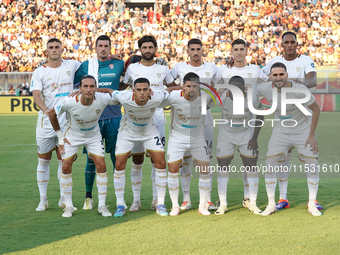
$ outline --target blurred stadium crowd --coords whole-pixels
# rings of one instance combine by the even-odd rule
[[[44,48],[49,37],[58,37],[65,45],[64,57],[84,61],[95,55],[94,42],[98,35],[105,34],[109,35],[113,43],[112,54],[122,52],[125,61],[130,54],[138,50],[137,40],[143,35],[152,34],[157,38],[159,55],[168,61],[171,68],[178,62],[187,60],[186,46],[190,38],[200,38],[204,45],[204,61],[213,62],[218,66],[230,59],[231,42],[237,38],[244,38],[250,45],[247,57],[247,62],[263,66],[272,58],[283,53],[280,46],[282,31],[289,30],[297,33],[299,45],[298,51],[313,58],[316,66],[338,64],[340,60],[340,13],[339,0],[312,1],[308,0],[291,1],[281,0],[261,0],[253,2],[242,2],[237,6],[226,0],[196,0],[191,1],[179,0],[165,1],[156,5],[156,10],[150,9],[128,8],[122,0],[111,1],[107,0],[25,0],[0,0],[0,71],[4,72],[19,71],[33,71],[44,56]]]

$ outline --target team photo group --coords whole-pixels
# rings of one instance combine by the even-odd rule
[[[152,194],[151,207],[159,216],[178,216],[181,210],[188,210],[198,202],[198,213],[207,216],[213,212],[217,215],[224,215],[228,210],[227,188],[230,172],[225,170],[232,165],[235,151],[239,152],[244,170],[242,174],[244,189],[244,200],[239,202],[252,213],[264,216],[270,215],[281,209],[290,207],[287,192],[291,152],[296,149],[300,161],[304,163],[309,196],[306,200],[309,214],[320,217],[322,208],[317,201],[319,180],[318,163],[318,144],[316,138],[316,131],[320,113],[320,107],[309,89],[317,86],[317,77],[313,59],[297,52],[298,42],[295,32],[286,31],[282,36],[283,55],[272,58],[262,70],[258,65],[246,64],[248,42],[242,39],[235,39],[231,45],[232,60],[219,67],[213,63],[203,62],[203,45],[200,39],[193,38],[188,41],[187,50],[189,61],[178,63],[170,69],[165,61],[157,56],[157,40],[151,35],[145,35],[138,40],[139,52],[130,56],[124,64],[120,54],[111,55],[111,42],[109,36],[101,35],[96,39],[95,48],[97,56],[83,62],[63,59],[64,46],[59,38],[51,38],[47,41],[45,54],[48,61],[34,70],[30,87],[35,103],[39,108],[36,132],[38,154],[37,181],[41,200],[35,211],[44,211],[49,207],[47,193],[52,155],[55,150],[59,169],[51,169],[51,173],[57,172],[60,185],[59,207],[64,208],[63,217],[72,217],[77,209],[72,203],[72,166],[77,157],[79,147],[88,155],[85,165],[85,201],[82,210],[90,210],[94,208],[92,192],[95,181],[98,192],[98,214],[106,217],[113,216],[106,205],[107,191],[112,175],[106,168],[105,154],[109,154],[113,167],[113,181],[117,206],[113,217],[123,217],[127,211],[134,212],[141,210],[142,171],[152,174]],[[259,151],[266,152],[265,184],[268,201],[265,211],[260,210],[256,203],[259,185],[258,157]],[[257,141],[267,114],[273,114],[272,131],[267,148],[259,148]],[[191,201],[190,188],[194,168],[200,176],[198,182],[199,201]],[[221,170],[217,172],[217,186],[212,184],[211,161],[215,157]],[[126,173],[131,171],[132,197],[125,200]],[[216,118],[221,122],[217,127],[217,144],[213,143]],[[173,206],[167,210],[165,204],[167,190]],[[215,205],[211,200],[211,192],[217,192],[219,200]],[[164,109],[169,107],[171,121],[167,124]],[[215,116],[210,110],[216,106],[222,113]],[[143,166],[144,160],[151,160],[152,169]],[[279,183],[279,199],[275,198],[276,183]],[[180,186],[183,193],[183,201],[179,202]],[[132,160],[131,169],[126,168],[128,159]],[[164,130],[169,124],[169,134]]]

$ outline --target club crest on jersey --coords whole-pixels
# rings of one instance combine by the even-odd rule
[[[52,78],[48,78],[47,81],[53,80],[52,79]]]
[[[160,79],[161,77],[161,73],[156,73],[157,78]]]
[[[252,73],[247,73],[248,78],[251,78],[252,77]]]
[[[77,119],[76,122],[78,125],[84,126],[84,121],[79,119]]]
[[[298,72],[302,71],[301,70],[301,67],[297,67],[296,70]]]
[[[178,108],[177,111],[184,111],[182,109]]]
[[[99,110],[98,108],[95,112],[97,113],[95,114],[100,114],[101,112],[100,108]]]
[[[205,72],[206,77],[209,77],[210,76],[210,72]]]
[[[157,108],[151,108],[150,110],[152,113],[156,111],[154,110]]]
[[[131,110],[127,110],[129,111],[128,112],[133,113],[135,112]]]
[[[232,77],[232,74],[228,74],[227,78],[228,77]]]
[[[182,120],[183,122],[187,122],[186,117],[184,115],[180,114],[178,116],[179,120]]]
[[[57,83],[52,83],[51,86],[52,90],[54,90],[58,89],[58,87]]]
[[[75,114],[74,117],[79,117],[79,115],[77,114]]]
[[[69,76],[71,76],[71,71],[66,71],[66,74]]]
[[[113,66],[115,65],[111,64],[108,66],[112,69],[115,67]]]

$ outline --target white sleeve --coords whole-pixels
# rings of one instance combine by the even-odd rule
[[[267,82],[269,78],[263,71],[264,70],[258,67],[258,83],[265,82]]]
[[[65,98],[61,100],[56,104],[54,108],[57,115],[58,116],[62,115],[63,113],[68,111],[69,107],[68,101],[73,100],[71,99],[75,100],[76,99],[72,98],[65,97]]]
[[[218,83],[223,84],[223,81],[222,74],[224,70],[224,66],[221,66],[218,70],[213,78],[213,81],[216,87],[216,83],[217,85]]]
[[[306,75],[311,72],[316,72],[315,65],[312,58],[308,57],[307,56],[305,63],[304,61],[305,67],[305,73]]]
[[[165,78],[166,84],[169,84],[173,82],[174,80],[173,76],[172,76],[168,67],[167,66],[163,66],[165,67],[165,73],[166,77]]]
[[[178,74],[177,70],[178,64],[177,64],[171,69],[170,73],[173,78],[173,79],[177,79],[179,75]]]
[[[272,65],[272,60],[270,60],[265,67],[262,68],[263,73],[268,76],[270,73],[270,69]]]
[[[96,98],[97,96],[99,101],[103,101],[105,104],[110,105],[108,104],[112,105],[115,105],[115,103],[112,103],[112,95],[108,93],[103,93],[97,92],[96,94]]]
[[[303,104],[303,105],[308,107],[308,106],[312,105],[315,101],[315,98],[313,94],[311,94],[311,96],[308,102],[304,103]],[[305,98],[306,96],[305,94],[301,93],[299,95],[300,98]]]
[[[132,84],[133,82],[131,76],[131,70],[130,66],[129,66],[126,71],[124,78],[123,83],[128,84]]]
[[[38,70],[34,71],[32,76],[31,81],[30,91],[37,90],[43,91],[42,90],[42,78],[39,72],[37,71],[41,69],[36,69]]]

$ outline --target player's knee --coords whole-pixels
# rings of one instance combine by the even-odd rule
[[[97,171],[98,173],[102,173],[106,172],[106,165],[104,160],[105,159],[101,160],[95,164],[96,166]]]
[[[65,174],[71,174],[72,170],[72,165],[70,164],[66,164],[64,163],[62,167],[62,173]]]
[[[143,164],[144,160],[144,155],[134,155],[132,158],[133,163],[138,165]]]
[[[116,159],[115,165],[115,169],[119,171],[122,170],[124,170],[126,165],[126,162],[119,160]]]
[[[155,162],[155,167],[158,169],[165,169],[166,167],[166,163],[164,159],[161,160],[157,162]]]
[[[38,160],[39,164],[42,165],[49,165],[51,161],[50,159],[48,160],[49,159],[44,159],[39,157]]]

